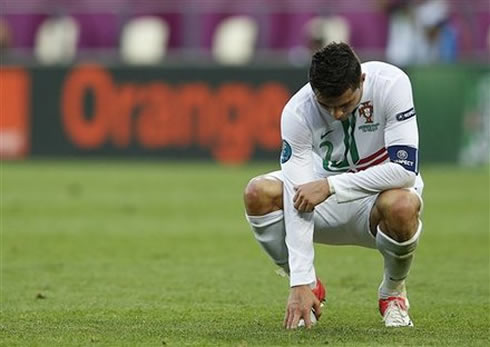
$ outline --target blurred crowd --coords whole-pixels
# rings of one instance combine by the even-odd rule
[[[0,0],[0,52],[3,63],[32,62],[47,64],[69,63],[87,58],[132,64],[150,64],[170,62],[216,63],[236,65],[267,61],[303,65],[308,63],[311,52],[331,41],[345,41],[350,43],[364,59],[382,59],[402,66],[418,64],[447,63],[466,61],[488,63],[490,48],[490,1],[484,0],[211,0]]]

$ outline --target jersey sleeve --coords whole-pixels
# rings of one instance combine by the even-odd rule
[[[375,166],[357,173],[346,173],[328,178],[329,183],[333,188],[337,202],[341,203],[363,198],[371,194],[381,192],[388,189],[412,187],[415,183],[418,170],[418,131],[410,81],[407,75],[401,74],[388,88],[383,100],[386,123],[384,131],[384,139],[390,162]]]
[[[416,174],[418,173],[418,144],[419,140],[417,123],[410,80],[406,74],[402,74],[396,79],[391,87],[388,91],[385,98],[385,114],[386,118],[385,135],[385,145],[389,155],[390,161],[399,164],[405,169]]]
[[[391,162],[388,162],[383,164],[377,165],[360,172],[354,173],[345,173],[334,176],[329,176],[328,179],[329,184],[335,192],[334,197],[338,203],[343,203],[363,198],[389,189],[402,188],[408,188],[414,186],[415,182],[415,174],[409,172],[399,165]]]
[[[301,213],[296,210],[293,203],[293,198],[295,194],[295,186],[314,180],[312,140],[312,134],[305,121],[301,115],[286,109],[283,112],[281,123],[282,146],[281,163],[283,178],[283,204],[286,233],[286,244],[288,249],[290,273],[290,286],[313,284],[317,280],[313,264],[314,258],[313,235],[314,224],[313,219],[313,213]]]

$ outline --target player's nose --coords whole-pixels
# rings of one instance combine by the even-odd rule
[[[339,120],[343,118],[345,114],[342,108],[335,108],[333,111],[333,115],[336,120]]]

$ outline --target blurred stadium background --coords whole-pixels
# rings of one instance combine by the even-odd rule
[[[0,26],[2,111],[0,154],[5,158],[47,156],[152,156],[158,158],[209,158],[224,162],[244,163],[252,159],[276,158],[279,145],[278,120],[283,103],[307,80],[306,71],[312,51],[332,40],[351,42],[363,61],[374,59],[390,61],[404,68],[412,78],[421,131],[422,161],[473,164],[488,162],[489,98],[490,7],[487,0],[456,1],[436,0],[350,0],[346,1],[310,0],[299,1],[279,0],[256,1],[200,0],[131,1],[127,0],[1,0]]]
[[[17,0],[0,0],[0,142],[1,170],[0,345],[143,344],[248,345],[323,344],[488,345],[489,265],[490,16],[488,0]],[[389,337],[378,325],[375,301],[365,301],[374,296],[381,264],[377,254],[363,250],[319,248],[317,264],[331,291],[327,320],[311,335],[285,335],[279,329],[287,288],[282,278],[270,277],[274,268],[249,233],[241,205],[241,192],[249,177],[278,168],[280,112],[287,99],[306,82],[310,53],[331,41],[348,41],[364,60],[385,60],[401,66],[411,77],[420,130],[421,168],[426,178],[424,225],[427,232],[421,245],[413,275],[414,314],[421,327],[412,335],[402,333]],[[437,293],[441,301],[432,300],[426,293]]]

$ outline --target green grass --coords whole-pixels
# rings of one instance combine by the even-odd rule
[[[2,163],[1,278],[0,344],[5,346],[52,345],[114,346],[249,345],[306,345],[386,346],[403,345],[466,346],[489,345],[489,169],[462,170],[451,167],[424,167],[425,189],[424,231],[408,284],[415,329],[384,329],[377,308],[377,291],[382,269],[381,257],[376,251],[350,247],[316,246],[316,269],[328,288],[328,304],[321,321],[310,331],[285,331],[281,326],[288,290],[288,281],[274,274],[275,268],[255,241],[245,220],[241,201],[242,189],[250,177],[275,168],[274,163],[232,168],[207,164],[70,161]]]

